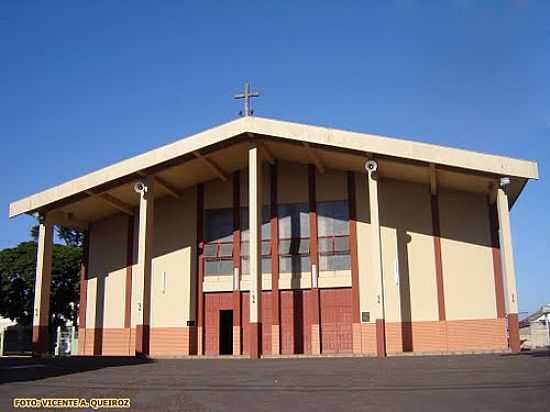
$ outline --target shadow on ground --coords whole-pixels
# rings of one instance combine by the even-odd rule
[[[77,356],[73,357],[46,358],[42,359],[29,357],[12,357],[0,358],[0,384],[27,381],[33,381],[46,378],[66,375],[95,370],[106,368],[135,365],[155,362],[150,359],[135,357],[94,357]]]
[[[510,357],[533,357],[537,358],[542,357],[550,357],[550,349],[540,349],[538,350],[525,350],[521,352],[517,353],[506,353],[501,355],[501,356]]]

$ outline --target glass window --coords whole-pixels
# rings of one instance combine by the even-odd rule
[[[271,241],[262,241],[261,249],[261,253],[263,256],[272,254],[271,253]]]
[[[219,256],[222,257],[231,257],[232,255],[233,248],[233,244],[231,243],[221,243],[219,249]]]
[[[347,201],[333,201],[331,202],[320,202],[317,206],[318,210],[319,242],[319,271],[348,270],[351,268],[350,244],[349,235],[349,210]]]
[[[271,257],[263,257],[262,260],[262,273],[271,273],[272,271],[272,262]]]
[[[349,241],[349,236],[344,236],[346,237],[338,237],[334,238],[334,251],[337,252],[349,252],[350,248]]]
[[[310,256],[298,256],[279,256],[280,273],[293,273],[310,272],[311,268]]]
[[[319,252],[320,254],[327,253],[331,253],[333,250],[333,238],[319,238],[318,243]]]
[[[249,260],[247,256],[242,256],[241,259],[241,274],[246,275],[250,273],[249,266]]]
[[[348,201],[342,201],[320,202],[317,204],[318,222],[318,237],[329,236],[349,235],[349,218]]]
[[[209,257],[216,257],[217,255],[218,245],[214,243],[215,244],[206,244],[204,247],[204,256]]]
[[[216,241],[231,242],[233,238],[233,212],[231,208],[226,208],[222,209],[209,209],[205,210],[205,240],[208,242]]]
[[[351,268],[351,255],[320,255],[319,258],[319,270],[322,271],[348,270],[352,269]]]
[[[281,239],[296,238],[307,238],[310,236],[309,213],[308,203],[298,203],[296,204],[282,204],[278,206],[279,222],[279,236]]]
[[[207,259],[204,263],[205,263],[205,276],[218,276],[233,275],[233,263],[231,259],[217,259],[211,260]]]
[[[271,256],[267,257],[263,257],[261,261],[261,267],[262,273],[271,273],[272,269],[271,260]],[[242,257],[241,260],[241,274],[248,275],[250,272],[250,262],[248,257]]]
[[[270,206],[264,206],[262,209],[262,223],[261,227],[262,237],[263,240],[267,240],[271,239],[271,225]],[[249,240],[249,211],[248,207],[244,207],[240,209],[241,217],[241,240]]]

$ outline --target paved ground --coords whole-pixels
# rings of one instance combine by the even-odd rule
[[[451,356],[447,357],[396,357],[384,359],[364,358],[270,359],[256,361],[232,359],[191,360],[187,359],[147,361],[139,361],[132,358],[74,358],[39,360],[24,358],[0,358],[0,411],[10,410],[14,397],[75,397],[82,398],[131,397],[132,410],[147,411],[266,411],[270,410],[285,411],[399,411],[455,411],[550,411],[550,352],[536,354]]]

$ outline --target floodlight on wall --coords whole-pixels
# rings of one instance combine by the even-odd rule
[[[510,184],[511,183],[511,179],[508,177],[504,177],[500,178],[500,187],[504,187]]]
[[[376,171],[378,166],[376,161],[372,160],[368,160],[365,164],[365,168],[368,173],[371,173]]]
[[[139,181],[134,184],[134,190],[136,193],[143,194],[147,192],[147,186],[141,181]]]

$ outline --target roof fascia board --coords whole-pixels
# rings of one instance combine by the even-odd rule
[[[521,177],[531,179],[539,179],[537,162],[535,162],[488,154],[425,143],[334,129],[324,127],[305,125],[283,121],[255,117],[251,117],[249,123],[253,133],[275,136],[297,141],[336,147],[343,147],[348,149],[394,157],[418,160],[422,162],[438,164],[465,169],[470,169],[505,176]]]
[[[159,163],[168,161],[196,151],[230,137],[246,132],[246,118],[241,118],[198,133],[187,138],[182,138],[172,143],[111,165],[101,169],[16,201],[10,204],[9,211],[9,217],[11,218],[29,211],[36,210],[60,199],[74,195],[101,185],[109,181],[115,180],[154,166]]]
[[[9,209],[9,216],[14,217],[20,214],[40,209],[52,203],[104,184],[186,155],[244,133],[272,136],[290,140],[337,148],[342,148],[365,153],[371,153],[396,158],[400,158],[501,175],[534,179],[539,178],[537,162],[528,161],[417,142],[392,138],[270,119],[248,116],[226,123],[122,161],[11,203]]]

